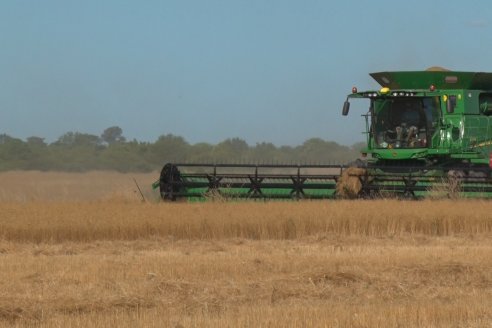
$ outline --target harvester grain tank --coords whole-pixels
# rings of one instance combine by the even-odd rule
[[[211,196],[246,198],[295,198],[369,197],[391,195],[410,197],[424,197],[438,186],[448,188],[448,194],[462,193],[468,196],[486,196],[492,192],[491,166],[492,136],[492,73],[462,72],[432,69],[427,71],[381,72],[369,74],[382,86],[379,90],[359,91],[354,86],[343,106],[342,115],[348,116],[350,108],[350,101],[357,99],[368,101],[368,111],[362,115],[366,121],[367,146],[361,151],[366,160],[359,160],[349,165],[232,165],[167,163],[162,170],[160,178],[153,186],[159,187],[162,199],[174,200],[185,197],[197,198]]]

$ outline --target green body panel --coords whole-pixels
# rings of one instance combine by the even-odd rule
[[[393,149],[389,150],[385,149],[372,149],[371,152],[373,157],[379,159],[390,160],[397,159],[401,160],[412,159],[420,159],[428,157],[428,150],[424,148],[425,149]]]
[[[417,160],[431,163],[448,163],[465,161],[476,164],[488,164],[492,146],[492,73],[437,71],[419,71],[415,72],[386,72],[372,73],[371,76],[386,89],[352,93],[347,98],[367,98],[372,100],[367,121],[367,148],[362,151],[371,155],[374,160],[396,161]],[[416,121],[404,121],[405,111],[417,117]],[[399,119],[402,123],[393,123]]]
[[[219,188],[220,196],[207,195],[207,188],[191,188],[186,191],[191,193],[195,193],[204,195],[201,197],[190,197],[187,199],[198,201],[216,197],[237,198],[245,198],[239,196],[244,195],[248,195],[248,189],[244,188],[233,189],[231,188]],[[335,184],[327,184],[327,190],[313,190],[305,192],[305,197],[311,199],[318,199],[335,198]],[[263,198],[266,199],[294,199],[291,195],[291,189],[269,189],[267,188],[263,190]]]

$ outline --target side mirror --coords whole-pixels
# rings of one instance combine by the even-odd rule
[[[350,103],[347,99],[344,103],[342,113],[343,116],[347,116],[349,112],[350,107]]]

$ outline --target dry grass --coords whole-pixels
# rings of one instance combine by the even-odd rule
[[[178,204],[162,203],[158,204],[131,202],[107,201],[80,203],[0,203],[0,238],[7,241],[43,243],[78,242],[88,242],[102,240],[134,240],[159,237],[170,237],[180,239],[197,239],[220,240],[234,238],[243,238],[255,240],[284,239],[296,239],[314,236],[336,235],[341,236],[359,236],[365,238],[395,237],[411,235],[444,236],[490,234],[492,230],[492,203],[485,201],[434,201],[408,202],[389,200],[368,201],[281,202],[271,203],[222,203]]]
[[[77,185],[76,180],[82,177],[89,180],[96,176],[107,189],[97,198],[81,195],[80,201],[67,192],[46,200],[39,196],[0,199],[0,326],[73,327],[258,327],[488,327],[492,325],[492,203],[485,201],[446,200],[413,202],[390,200],[256,203],[252,202],[195,204],[141,203],[137,197],[106,197],[111,191],[103,173],[93,173],[86,175],[65,175],[67,185]],[[43,181],[43,174],[33,173],[31,181]],[[47,181],[53,182],[60,176],[53,175]],[[38,183],[38,188],[53,188]]]

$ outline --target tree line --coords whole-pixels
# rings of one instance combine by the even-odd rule
[[[262,142],[252,146],[240,138],[229,138],[217,144],[203,143],[190,144],[183,137],[170,134],[162,135],[154,142],[142,142],[135,140],[130,141],[125,138],[121,127],[113,126],[104,130],[100,136],[77,132],[68,132],[59,137],[55,142],[46,143],[44,138],[33,136],[23,140],[4,134],[0,134],[0,171],[18,170],[65,171],[80,172],[94,170],[114,170],[122,172],[146,172],[159,170],[165,162],[216,163],[304,163],[343,164],[351,161],[359,156],[359,150],[364,145],[360,143],[352,146],[345,146],[331,141],[327,141],[317,138],[308,139],[302,145],[294,146],[277,146],[268,142]]]

